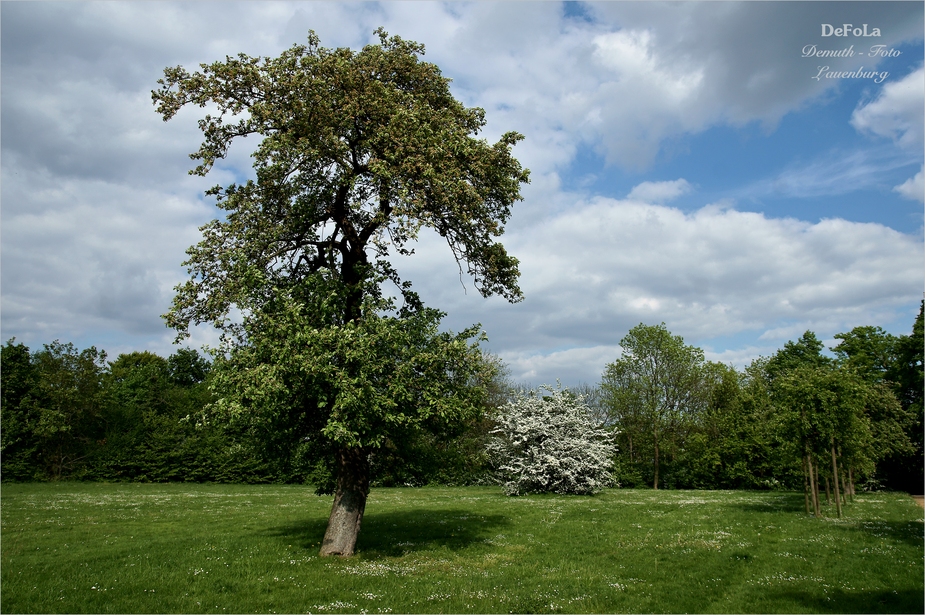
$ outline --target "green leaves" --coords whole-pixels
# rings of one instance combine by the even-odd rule
[[[634,439],[638,448],[640,441],[651,441],[653,450],[653,484],[657,489],[660,466],[660,450],[669,449],[688,421],[702,412],[708,405],[712,384],[705,369],[703,351],[685,344],[680,336],[672,336],[663,323],[657,326],[637,325],[620,342],[623,352],[620,358],[605,367],[601,386],[605,402],[618,428],[625,432],[621,436],[621,449],[629,450],[631,463]]]
[[[283,295],[274,304],[278,309],[248,316],[244,324],[248,344],[227,343],[217,355],[214,368],[215,386],[225,394],[218,408],[234,420],[258,425],[258,429],[287,430],[289,440],[300,439],[323,451],[332,446],[366,450],[380,449],[388,439],[397,440],[423,430],[436,430],[445,425],[477,418],[483,408],[484,384],[494,375],[492,365],[483,360],[476,343],[477,327],[455,335],[439,332],[440,311],[426,309],[401,317],[389,316],[374,309],[383,303],[370,303],[362,320],[339,323],[327,322],[317,311],[325,306],[316,304],[310,312],[306,306]]]
[[[853,423],[859,420],[866,422],[863,416],[864,405],[867,388],[861,379],[851,371],[827,367],[805,365],[793,369],[782,375],[775,385],[776,399],[793,413],[794,429],[801,439],[808,439],[815,448],[826,451],[832,435],[846,433],[854,427]]]
[[[378,276],[394,280],[408,302],[415,298],[386,262],[389,254],[407,254],[422,224],[436,229],[485,296],[499,294],[512,301],[520,300],[518,262],[496,241],[529,175],[511,155],[511,149],[523,136],[509,131],[494,146],[475,137],[485,124],[484,110],[464,108],[450,93],[449,82],[435,65],[421,61],[423,46],[379,31],[380,43],[358,51],[322,48],[312,32],[307,45],[296,45],[276,58],[230,57],[191,73],[180,67],[168,68],[152,96],[157,111],[167,121],[186,105],[216,106],[218,115],[206,115],[199,123],[205,140],[192,158],[201,162],[192,172],[204,176],[238,138],[256,134],[261,140],[253,155],[256,181],[212,190],[227,218],[202,227],[203,241],[188,251],[191,280],[177,288],[177,297],[166,319],[183,337],[191,324],[210,323],[222,329],[231,310],[260,311],[274,288],[287,288],[324,269],[335,274],[350,287],[343,320],[356,320],[362,299]]]
[[[646,421],[659,425],[667,426],[676,421],[681,414],[699,412],[705,405],[708,391],[706,387],[703,352],[698,348],[684,344],[680,336],[672,336],[663,323],[658,326],[648,326],[641,324],[633,328],[621,342],[623,353],[620,359],[606,366],[602,386],[610,405],[617,412],[642,413]]]

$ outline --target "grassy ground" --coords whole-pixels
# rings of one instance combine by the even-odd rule
[[[667,612],[923,612],[923,511],[907,495],[864,494],[846,508],[846,518],[817,520],[804,515],[802,493],[611,490],[594,497],[535,496],[508,499],[496,488],[376,489],[370,496],[357,556],[348,560],[316,557],[331,502],[299,486],[100,484],[3,484],[0,544],[0,608],[4,612],[240,612],[393,612]]]

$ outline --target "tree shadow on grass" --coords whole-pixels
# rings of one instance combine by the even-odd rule
[[[862,532],[879,539],[885,539],[915,547],[923,547],[923,525],[921,521],[869,521],[860,519],[852,520],[849,524],[836,526],[842,531],[851,532]],[[804,497],[802,493],[788,493],[786,494],[775,494],[764,501],[734,502],[725,505],[740,511],[750,513],[782,512],[806,515]],[[830,518],[836,517],[836,505],[822,505],[823,516]]]
[[[774,592],[778,598],[771,598],[772,603],[778,600],[796,603],[801,606],[795,612],[848,613],[925,613],[925,597],[920,589],[884,590],[850,591],[831,589],[824,598],[817,593],[797,591]]]
[[[923,536],[923,523],[919,521],[861,521],[855,524],[838,527],[842,530],[848,532],[861,532],[880,540],[886,539],[896,543],[901,543],[913,547],[922,548],[925,544],[925,536]]]
[[[312,551],[318,551],[327,526],[327,520],[319,517],[297,521],[281,526],[266,528],[258,533],[265,535],[280,538],[282,542]]]
[[[417,509],[413,510],[365,514],[357,544],[357,552],[369,557],[397,557],[409,552],[439,548],[460,550],[490,538],[501,528],[511,524],[507,516],[478,514],[466,509]],[[318,550],[327,526],[327,519],[315,518],[265,530],[267,534],[282,538],[289,544],[296,544],[305,549]]]
[[[503,515],[473,514],[472,510],[458,509],[417,509],[384,513],[375,513],[365,516],[358,546],[365,553],[371,555],[398,556],[405,552],[445,547],[455,551],[490,538],[496,534],[498,529],[510,525],[510,519]]]
[[[749,513],[776,513],[780,512],[793,513],[805,513],[805,501],[803,493],[775,492],[768,492],[767,497],[759,501],[730,502],[724,506]]]

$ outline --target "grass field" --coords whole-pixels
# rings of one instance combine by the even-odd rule
[[[0,608],[4,612],[219,612],[411,613],[418,612],[768,612],[923,613],[923,510],[902,494],[864,494],[846,508],[846,518],[816,520],[804,514],[802,494],[768,492],[611,490],[594,497],[534,496],[508,499],[496,488],[375,489],[370,496],[357,556],[348,560],[317,557],[331,501],[299,486],[104,484],[3,484],[0,505]]]

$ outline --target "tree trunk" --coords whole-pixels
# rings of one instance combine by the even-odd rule
[[[813,514],[817,517],[821,517],[821,513],[819,505],[817,482],[814,470],[814,465],[811,454],[808,454],[807,458],[809,473],[810,491],[812,496]]]
[[[659,466],[659,455],[658,434],[656,430],[655,434],[654,445],[654,481],[653,486],[654,490],[658,490]]]
[[[820,485],[818,464],[816,464],[814,460],[811,460],[814,482],[814,492],[815,510],[816,516],[822,517],[821,510]]]
[[[851,500],[853,503],[853,497],[855,493],[855,486],[853,476],[853,470],[849,465],[848,471],[848,475],[849,485]]]
[[[813,471],[815,486],[815,511],[817,517],[822,517],[821,508],[820,487],[821,487],[819,479],[819,471],[818,464],[813,463]]]
[[[337,489],[326,532],[321,546],[320,555],[325,556],[335,555],[350,556],[354,554],[369,491],[369,474],[368,453],[361,449],[345,449],[338,452],[338,470]]]
[[[834,480],[834,492],[838,518],[842,518],[842,506],[839,493],[838,468],[836,458],[834,435],[831,440],[831,451],[832,469]]]
[[[804,488],[805,511],[808,515],[810,512],[810,506],[809,483],[809,476],[807,464],[807,457],[804,453],[803,460]]]
[[[843,505],[847,505],[849,493],[847,473],[843,461],[840,467],[841,492]],[[837,458],[842,459],[841,447],[837,447]]]
[[[830,485],[828,477],[825,477],[825,484],[826,500],[826,504],[829,505],[831,504],[830,489]]]
[[[843,504],[847,505],[848,501],[849,490],[847,484],[847,480],[845,474],[844,466],[842,466],[841,471],[841,478],[842,498]]]

